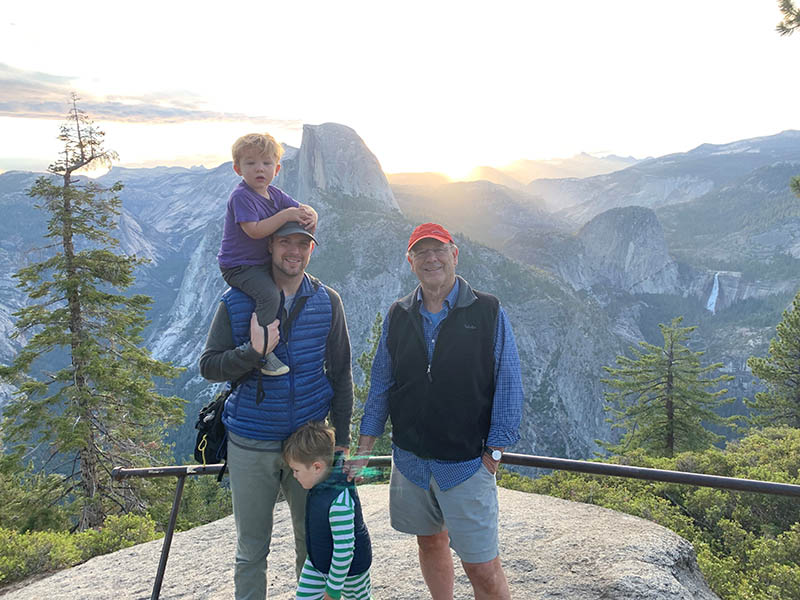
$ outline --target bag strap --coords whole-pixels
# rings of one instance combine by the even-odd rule
[[[250,374],[250,372],[248,372],[243,375],[235,380],[229,382],[231,386],[229,390],[229,394],[233,392],[239,384],[243,382]]]

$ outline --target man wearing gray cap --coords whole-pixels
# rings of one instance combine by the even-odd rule
[[[306,556],[305,533],[305,492],[282,459],[282,443],[299,427],[310,421],[322,421],[329,415],[335,431],[337,450],[346,450],[349,445],[349,429],[353,399],[350,344],[342,302],[337,292],[305,272],[316,242],[315,237],[298,223],[290,222],[278,229],[269,240],[273,278],[284,299],[279,336],[277,321],[265,328],[260,326],[253,312],[254,300],[234,287],[225,292],[217,309],[200,362],[200,373],[210,381],[240,381],[226,403],[222,418],[228,432],[227,458],[237,535],[235,566],[235,596],[237,600],[266,599],[266,568],[272,529],[274,503],[280,489],[289,503],[295,536],[296,566],[298,577]],[[292,370],[282,376],[263,377],[260,369],[266,354],[271,351]]]

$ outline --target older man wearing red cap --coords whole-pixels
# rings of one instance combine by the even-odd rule
[[[393,528],[417,536],[421,571],[434,600],[453,600],[454,566],[449,548],[455,550],[472,585],[475,599],[510,599],[509,589],[499,558],[498,531],[498,507],[495,474],[504,449],[517,441],[523,398],[519,359],[510,323],[496,296],[477,291],[455,273],[459,252],[450,233],[439,224],[425,223],[412,230],[406,256],[420,284],[413,292],[393,303],[387,314],[372,369],[371,386],[360,427],[359,450],[348,466],[351,478],[358,475],[377,438],[383,433],[387,416],[392,420],[393,464],[390,489],[390,515]]]

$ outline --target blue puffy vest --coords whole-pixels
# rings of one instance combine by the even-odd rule
[[[247,438],[262,440],[284,440],[300,426],[310,421],[322,421],[327,416],[334,393],[324,370],[327,337],[330,330],[332,314],[330,297],[324,285],[306,274],[295,296],[288,318],[281,325],[282,337],[274,352],[292,370],[284,376],[264,376],[255,368],[250,377],[242,381],[226,402],[223,421],[228,430]],[[222,297],[231,323],[234,342],[237,347],[250,341],[250,320],[254,307],[254,301],[238,288],[229,288]],[[263,391],[263,398],[257,403],[259,376]]]

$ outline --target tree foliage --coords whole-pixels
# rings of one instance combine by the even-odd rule
[[[0,501],[4,509],[0,512],[0,528],[10,529],[22,532],[41,530],[64,530],[69,528],[71,521],[70,511],[59,502],[62,495],[62,478],[57,475],[34,470],[32,466],[22,467],[16,464],[7,464],[18,459],[12,454],[3,459],[7,467],[0,466]]]
[[[134,280],[134,270],[143,260],[113,252],[118,243],[111,234],[121,209],[119,182],[106,189],[93,182],[74,178],[75,173],[110,163],[117,155],[103,146],[104,133],[92,123],[78,105],[78,98],[73,95],[70,110],[58,136],[64,150],[49,169],[53,176],[40,176],[28,193],[49,216],[44,260],[25,266],[15,274],[19,287],[28,295],[29,304],[16,312],[16,337],[27,342],[9,366],[0,368],[0,376],[17,387],[14,396],[4,410],[4,440],[20,455],[33,443],[46,458],[45,467],[62,475],[62,496],[78,503],[77,529],[97,526],[110,511],[143,508],[148,490],[164,485],[150,482],[123,488],[111,486],[110,473],[113,466],[142,466],[166,459],[168,452],[162,441],[164,428],[182,419],[182,399],[156,394],[154,379],[174,377],[179,370],[153,359],[140,341],[151,299],[143,295],[122,295]]]
[[[782,35],[791,35],[795,30],[800,29],[800,8],[796,7],[793,0],[778,0],[779,7],[783,16],[782,20],[775,29]],[[790,188],[797,197],[800,198],[800,176],[793,178],[790,183]]]
[[[778,0],[779,7],[783,17],[782,21],[777,25],[776,30],[782,35],[791,35],[796,29],[800,28],[800,8],[795,7],[793,0]]]
[[[364,414],[364,408],[370,391],[372,364],[381,338],[383,317],[379,311],[376,316],[367,339],[367,349],[356,359],[363,376],[363,384],[354,384],[354,404],[351,422],[351,442],[350,455],[355,456],[357,451],[360,423]],[[388,418],[384,432],[376,441],[373,447],[372,455],[383,456],[392,454],[391,441],[391,422]],[[386,479],[389,475],[382,469],[365,468],[362,472],[363,476],[373,481]]]
[[[791,427],[800,428],[800,291],[793,301],[790,309],[784,311],[782,319],[776,329],[776,336],[771,340],[767,357],[750,357],[746,363],[755,376],[766,385],[766,391],[756,393],[754,400],[745,402],[753,412],[748,421],[757,426],[786,425]]]
[[[380,312],[375,316],[367,341],[367,349],[356,359],[363,376],[363,384],[354,384],[354,408],[351,423],[351,455],[356,452],[358,440],[360,423],[364,413],[364,407],[370,390],[372,365],[382,333],[383,318]],[[386,428],[383,435],[377,440],[373,448],[373,455],[391,455],[391,422],[387,420]]]
[[[670,325],[658,324],[665,343],[660,347],[641,341],[640,349],[631,348],[632,357],[618,356],[616,361],[619,368],[604,367],[611,378],[601,380],[613,390],[606,392],[606,411],[611,413],[613,428],[621,428],[625,432],[619,444],[602,444],[610,451],[621,454],[640,448],[649,454],[657,456],[672,456],[679,451],[704,449],[723,438],[706,429],[705,424],[726,424],[727,420],[716,414],[714,409],[732,400],[721,398],[728,390],[707,391],[733,378],[729,375],[708,376],[722,366],[720,362],[703,367],[699,361],[704,352],[693,352],[685,344],[695,327],[679,327],[683,317],[676,317]]]

